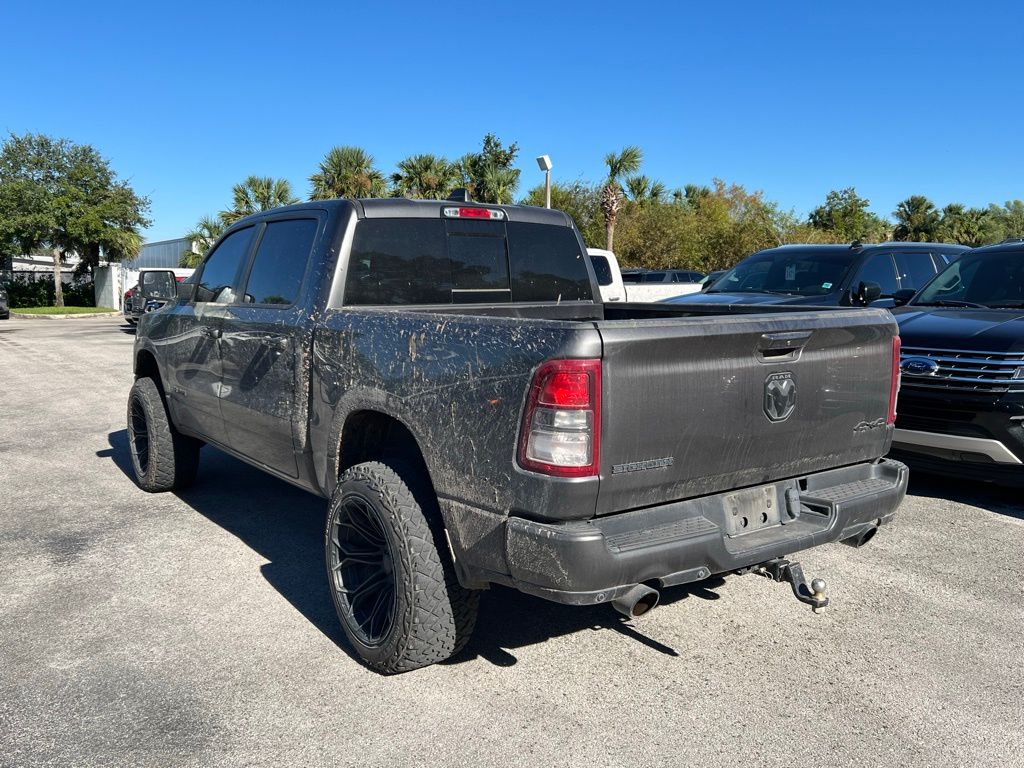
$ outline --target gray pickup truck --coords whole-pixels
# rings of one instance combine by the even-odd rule
[[[728,572],[755,572],[789,583],[799,599],[817,608],[827,603],[822,583],[807,584],[786,555],[828,542],[865,543],[892,515],[906,492],[907,468],[884,457],[892,440],[898,382],[896,325],[888,312],[871,309],[604,304],[573,220],[560,212],[528,207],[395,199],[324,201],[277,209],[241,220],[226,232],[173,302],[141,317],[134,352],[135,381],[128,402],[129,446],[139,486],[150,492],[177,490],[195,480],[201,446],[208,443],[330,501],[324,536],[327,575],[341,624],[360,658],[380,672],[401,672],[441,661],[462,649],[474,627],[479,590],[496,583],[569,605],[608,603],[632,617],[656,605],[658,590]]]

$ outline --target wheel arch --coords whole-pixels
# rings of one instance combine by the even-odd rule
[[[153,379],[158,389],[162,399],[166,402],[166,396],[158,362],[153,351],[145,347],[137,351],[134,358],[134,373],[135,379],[145,378],[149,378]]]

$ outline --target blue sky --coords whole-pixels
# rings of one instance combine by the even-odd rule
[[[251,173],[286,177],[303,196],[319,159],[334,144],[358,144],[372,153],[385,173],[409,153],[432,152],[454,157],[476,149],[486,131],[521,146],[522,192],[542,179],[532,158],[550,153],[556,178],[600,180],[605,153],[635,143],[645,150],[644,172],[672,187],[719,178],[742,184],[804,215],[832,189],[853,186],[884,216],[909,194],[980,205],[1024,196],[1022,143],[1024,64],[1013,37],[1024,25],[1021,3],[734,2],[730,3],[513,3],[339,2],[204,4],[17,3],[3,12],[6,33],[0,55],[0,131],[43,132],[95,145],[152,205],[150,241],[180,236],[201,216],[228,207],[231,186]]]

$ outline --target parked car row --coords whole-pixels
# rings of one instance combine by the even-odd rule
[[[726,304],[786,304],[816,306],[874,306],[891,308],[907,301],[914,293],[968,248],[962,246],[933,243],[908,243],[835,245],[786,245],[758,252],[728,270],[700,294],[671,299],[679,303]]]

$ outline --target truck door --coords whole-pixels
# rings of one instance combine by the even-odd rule
[[[297,476],[296,443],[300,422],[306,418],[304,403],[308,386],[297,365],[301,348],[312,331],[312,323],[299,298],[310,255],[320,224],[318,217],[308,217],[270,220],[263,227],[238,297],[228,308],[223,321],[220,342],[222,365],[220,399],[229,446],[254,460],[292,477]]]
[[[250,226],[233,232],[220,242],[205,260],[198,275],[191,278],[197,282],[193,300],[159,315],[161,323],[167,323],[167,329],[158,343],[165,348],[165,358],[168,362],[167,374],[170,404],[176,424],[188,431],[217,442],[227,442],[220,405],[222,382],[222,362],[219,342],[228,305],[233,302],[238,291],[239,279],[251,248],[255,227]]]

